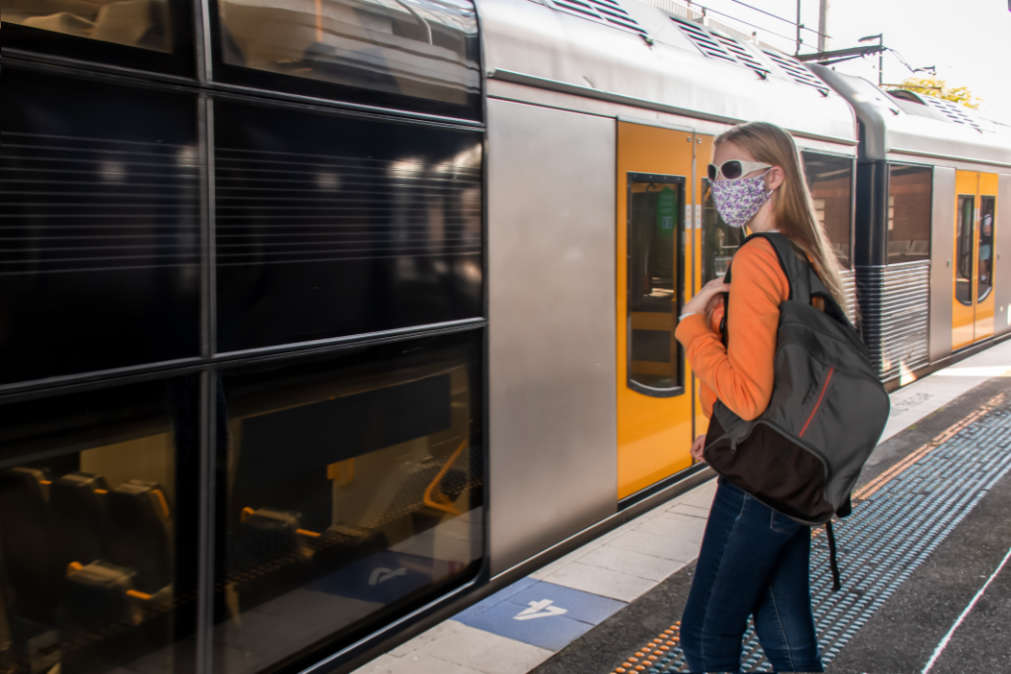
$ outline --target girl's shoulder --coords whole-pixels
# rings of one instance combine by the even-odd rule
[[[789,281],[780,263],[777,252],[773,246],[765,237],[755,236],[747,240],[735,253],[732,264],[733,270],[732,279],[744,281],[749,286],[759,285],[764,286],[767,293],[773,296],[780,297],[784,300],[789,296]]]

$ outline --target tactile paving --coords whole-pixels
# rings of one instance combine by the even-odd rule
[[[812,605],[823,662],[827,666],[840,652],[842,648],[961,521],[985,495],[987,491],[1011,469],[1011,411],[1006,406],[1007,394],[1001,393],[918,449],[855,494],[857,506],[853,516],[837,523],[835,528],[843,586],[839,592],[832,593],[827,544],[820,528],[813,530],[811,569]],[[616,671],[661,674],[687,671],[681,649],[672,647],[676,642],[676,625],[629,657]],[[742,671],[772,671],[750,622],[742,651]]]

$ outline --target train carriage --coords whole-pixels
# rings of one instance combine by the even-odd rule
[[[851,103],[860,121],[861,139],[856,264],[865,337],[885,381],[909,382],[917,373],[956,352],[1006,333],[1011,326],[1009,277],[1011,260],[1001,254],[1011,246],[1011,209],[1001,207],[1011,186],[1011,127],[995,124],[949,101],[904,90],[883,92],[865,80],[840,74],[820,65],[812,68]]]
[[[688,456],[689,443],[704,427],[691,371],[672,337],[678,309],[704,282],[723,273],[742,236],[719,221],[704,176],[715,136],[738,122],[761,118],[790,129],[797,139],[817,212],[844,271],[850,315],[861,321],[884,378],[898,386],[938,362],[1008,333],[1008,283],[1010,147],[1006,132],[982,120],[948,121],[944,105],[815,69],[744,36],[627,0],[7,0],[2,11],[0,257],[0,573],[0,667],[15,671],[323,671],[361,660],[707,476]]]

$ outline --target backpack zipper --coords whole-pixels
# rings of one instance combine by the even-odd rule
[[[798,438],[802,438],[823,401],[824,396],[834,373],[834,367],[830,367],[825,381],[822,387],[818,398],[810,414],[798,435]]]

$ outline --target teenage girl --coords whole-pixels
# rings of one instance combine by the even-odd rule
[[[736,672],[739,668],[742,640],[749,615],[753,615],[757,636],[776,672],[822,672],[810,602],[809,581],[810,528],[766,506],[721,478],[713,501],[680,631],[681,646],[692,672]],[[757,236],[740,247],[732,260],[733,276],[729,286],[720,279],[709,282],[685,305],[675,333],[701,386],[700,399],[707,417],[717,399],[746,421],[760,416],[770,401],[774,382],[773,364],[780,304],[789,297],[789,284],[770,242]],[[787,132],[771,124],[755,122],[734,127],[717,138],[709,176],[716,208],[728,226],[749,228],[753,232],[778,232],[787,236],[805,255],[840,306],[845,306],[837,261],[815,216],[795,142]],[[718,328],[724,312],[722,292],[730,294],[727,347],[723,345]],[[697,436],[690,451],[701,462],[704,436]]]

